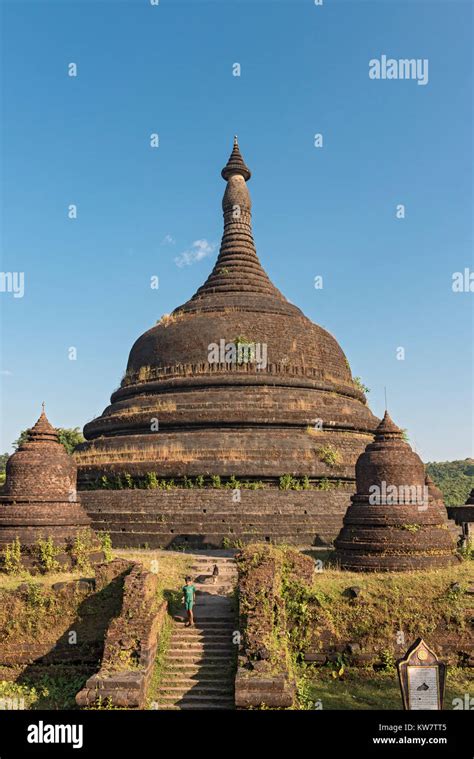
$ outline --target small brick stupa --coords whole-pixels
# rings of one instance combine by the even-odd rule
[[[430,492],[425,480],[425,468],[420,458],[403,439],[403,434],[386,412],[376,431],[375,438],[358,460],[356,466],[357,493],[351,497],[351,503],[344,518],[344,525],[335,541],[336,559],[343,569],[355,571],[398,571],[447,566],[456,561],[454,540],[449,529],[446,510],[433,485]]]
[[[101,553],[97,541],[90,529],[91,520],[82,507],[76,491],[77,468],[74,460],[59,442],[58,434],[47,419],[44,408],[37,422],[28,432],[27,438],[7,461],[5,486],[0,492],[0,552],[18,538],[25,556],[25,567],[35,563],[35,549],[39,539],[52,539],[56,547],[63,550],[56,558],[60,564],[71,563],[66,552],[71,547],[79,532],[86,531],[91,550]]]

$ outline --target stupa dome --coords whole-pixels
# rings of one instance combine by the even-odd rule
[[[370,439],[378,421],[369,410],[363,393],[353,382],[348,362],[334,337],[306,317],[296,305],[290,304],[269,278],[257,256],[251,226],[251,202],[247,187],[251,174],[242,157],[236,138],[229,161],[222,171],[226,184],[223,200],[224,230],[218,260],[206,281],[191,298],[142,335],[132,347],[123,381],[101,416],[88,423],[83,430],[87,441],[76,449],[80,485],[91,486],[103,477],[125,472],[137,477],[153,470],[163,477],[177,478],[210,473],[225,477],[234,474],[256,479],[277,479],[286,473],[353,482],[355,460]],[[230,345],[249,352],[243,360],[226,357],[223,350]],[[330,466],[320,452],[329,446],[335,450]],[[323,429],[311,430],[320,419]]]

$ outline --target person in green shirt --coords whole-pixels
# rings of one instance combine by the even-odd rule
[[[183,597],[182,602],[184,603],[187,614],[187,620],[186,627],[192,626],[194,625],[193,608],[195,603],[195,599],[196,589],[192,582],[192,578],[188,575],[185,579],[186,583],[182,588],[183,592]]]

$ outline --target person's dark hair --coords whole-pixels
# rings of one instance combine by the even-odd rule
[[[188,582],[192,580],[191,575],[190,577],[189,575],[185,577],[185,581]]]

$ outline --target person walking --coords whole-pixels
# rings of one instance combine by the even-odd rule
[[[194,585],[190,576],[186,576],[185,580],[186,584],[182,588],[183,592],[183,596],[182,601],[185,606],[187,614],[187,621],[185,626],[188,627],[194,626],[194,620],[193,609],[195,602],[196,593],[196,589]]]

